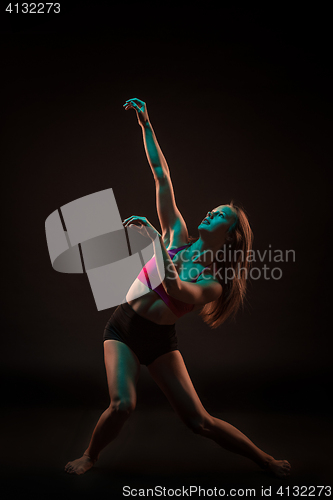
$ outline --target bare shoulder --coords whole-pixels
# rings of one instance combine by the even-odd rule
[[[201,292],[198,295],[197,305],[202,307],[207,304],[215,301],[219,299],[222,295],[223,289],[221,284],[213,274],[206,269],[207,273],[205,275],[201,274],[195,283],[195,284]]]
[[[203,282],[215,284],[218,284],[221,288],[222,291],[222,286],[220,282],[214,274],[212,270],[209,268],[205,268],[203,272],[199,277],[196,282],[196,283]]]
[[[170,236],[168,237],[163,238],[163,241],[167,250],[175,249],[188,244],[188,233],[187,228],[179,228],[179,230],[174,229],[176,230],[171,231]]]

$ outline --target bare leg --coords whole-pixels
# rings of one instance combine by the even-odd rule
[[[252,460],[262,468],[270,471],[279,477],[286,477],[290,472],[290,465],[288,461],[284,460],[276,460],[270,455],[261,450],[246,436],[232,425],[226,422],[212,416],[205,410],[194,388],[186,368],[183,358],[179,351],[173,351],[158,358],[148,366],[149,371],[156,382],[165,394],[171,405],[179,415],[186,425],[196,433],[211,439],[224,448],[235,453],[242,455]]]
[[[110,398],[110,405],[101,415],[94,430],[88,447],[80,458],[67,463],[64,470],[69,473],[82,474],[91,468],[97,460],[102,449],[106,447],[117,435],[135,407],[136,403],[136,385],[139,375],[140,365],[137,358],[128,346],[120,342],[113,340],[106,340],[104,343],[104,355]]]

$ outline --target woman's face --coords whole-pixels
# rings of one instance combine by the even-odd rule
[[[208,214],[206,216],[203,220],[198,227],[199,232],[201,235],[204,231],[205,236],[212,235],[216,236],[218,239],[223,238],[226,234],[231,225],[235,222],[236,218],[235,211],[228,205],[221,205],[206,213]]]

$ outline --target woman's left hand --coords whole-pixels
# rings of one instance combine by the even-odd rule
[[[132,99],[127,100],[123,106],[127,112],[128,109],[135,109],[137,115],[138,121],[140,126],[144,126],[149,120],[147,108],[147,106],[145,102],[140,100],[136,98],[132,98]]]
[[[124,227],[131,226],[136,226],[136,227],[140,234],[144,235],[142,236],[147,236],[153,241],[155,240],[157,236],[161,236],[160,234],[148,220],[147,218],[133,215],[131,217],[124,219],[123,223]]]

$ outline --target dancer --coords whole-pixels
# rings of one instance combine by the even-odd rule
[[[146,103],[135,98],[127,100],[124,106],[125,110],[134,109],[142,132],[146,154],[155,180],[157,212],[162,230],[161,235],[145,217],[133,215],[123,221],[124,228],[134,224],[140,231],[145,231],[152,240],[155,248],[157,238],[163,257],[163,263],[154,256],[145,266],[127,293],[125,302],[117,307],[104,329],[104,356],[110,399],[110,403],[97,422],[88,446],[81,457],[66,464],[65,471],[69,473],[83,474],[95,464],[101,452],[117,435],[136,406],[136,388],[141,364],[146,365],[151,375],[168,399],[171,405],[183,421],[193,432],[211,439],[225,449],[249,458],[261,467],[278,477],[285,478],[290,474],[291,466],[287,460],[277,460],[257,447],[250,439],[232,425],[209,414],[203,406],[195,390],[178,347],[175,324],[178,319],[191,311],[198,310],[201,317],[212,328],[216,328],[229,317],[233,317],[244,301],[249,263],[246,257],[252,246],[252,232],[246,215],[243,209],[231,203],[220,205],[209,211],[198,227],[199,238],[189,236],[186,224],[176,204],[169,168],[160,148],[148,116]],[[164,279],[157,287],[152,288],[149,278],[155,272]]]

